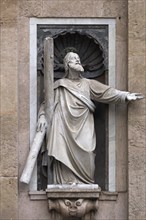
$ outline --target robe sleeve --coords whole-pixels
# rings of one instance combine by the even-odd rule
[[[113,88],[109,86],[103,84],[95,80],[91,80],[89,81],[90,87],[90,98],[93,100],[100,102],[109,104],[112,103],[124,103],[129,102],[126,99],[126,98],[129,93],[130,92],[121,91]]]

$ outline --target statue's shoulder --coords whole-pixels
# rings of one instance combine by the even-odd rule
[[[61,86],[65,86],[63,87],[67,86],[68,82],[68,79],[66,78],[62,78],[57,80],[54,82],[54,89],[55,89]]]
[[[96,85],[96,86],[102,84],[100,82],[94,79],[83,78],[84,83],[88,84],[89,86]]]

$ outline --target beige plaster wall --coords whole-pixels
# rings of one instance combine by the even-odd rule
[[[133,220],[136,219],[146,219],[146,99],[145,99],[139,103],[130,104],[129,106],[128,123],[129,127],[128,132],[128,164],[129,176],[128,180],[129,192],[129,219]],[[128,37],[129,46],[128,53],[129,57],[128,58],[128,86],[130,91],[138,91],[142,93],[146,96],[146,1],[144,0],[129,0],[129,15],[128,24],[129,28]]]
[[[0,52],[1,93],[0,91],[1,104],[0,108],[1,120],[0,177],[0,219],[42,219],[48,219],[47,201],[31,201],[28,195],[29,187],[19,183],[18,178],[22,172],[29,149],[29,17],[77,17],[116,18],[116,87],[122,90],[127,89],[127,84],[130,90],[145,92],[144,75],[144,33],[144,28],[139,28],[138,24],[145,24],[141,17],[141,12],[144,16],[144,4],[145,0],[129,0],[129,51],[127,54],[127,31],[128,0],[47,0],[1,0],[0,3],[0,39],[0,46],[1,54]],[[117,107],[116,130],[120,131],[117,136],[116,142],[117,166],[116,178],[117,186],[117,191],[120,192],[117,201],[104,201],[100,202],[100,210],[96,219],[127,219],[127,156],[129,148],[129,213],[130,219],[138,219],[139,215],[144,219],[145,214],[144,209],[145,202],[144,195],[144,166],[145,160],[144,156],[145,148],[145,126],[144,122],[145,112],[145,100],[142,105],[136,104],[129,106],[128,129],[129,133],[129,147],[127,144],[127,130],[126,126],[127,122],[125,107]],[[129,54],[129,76],[127,70],[128,66],[127,59]],[[134,47],[137,43],[139,47]],[[137,197],[139,202],[137,206]]]
[[[0,206],[0,219],[14,218],[18,218],[18,187],[17,183],[18,177],[18,78],[18,65],[17,34],[17,1],[13,0],[12,1],[1,1],[0,4],[0,132],[1,136],[0,147]]]

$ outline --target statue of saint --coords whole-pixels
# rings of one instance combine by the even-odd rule
[[[94,152],[96,144],[96,139],[95,135],[93,114],[95,109],[95,106],[92,100],[104,103],[126,103],[132,100],[142,99],[144,97],[139,93],[131,93],[114,89],[95,80],[88,79],[81,77],[84,70],[81,64],[78,54],[72,52],[68,52],[64,59],[65,73],[64,78],[57,80],[54,84],[54,110],[51,127],[48,135],[47,146],[49,156],[53,158],[52,162],[53,170],[53,180],[54,184],[65,184],[82,183],[87,184],[94,183],[94,173],[95,167],[94,162],[95,156]],[[45,115],[44,104],[42,104],[39,113],[37,131],[41,131],[45,127],[47,127],[47,122]]]

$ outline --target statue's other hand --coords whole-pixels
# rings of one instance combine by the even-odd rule
[[[133,101],[142,99],[145,97],[140,93],[129,93],[126,98],[127,98],[128,101]]]
[[[38,118],[37,128],[37,132],[41,131],[41,132],[45,129],[47,128],[47,121],[45,115],[41,115],[39,119]]]

